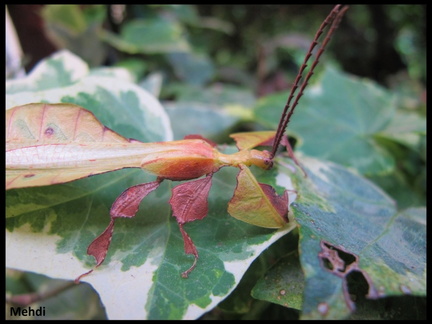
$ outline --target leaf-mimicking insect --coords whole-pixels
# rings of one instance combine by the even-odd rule
[[[228,166],[239,168],[234,194],[228,205],[228,213],[233,217],[247,223],[266,228],[281,228],[288,222],[288,198],[287,189],[281,196],[269,185],[258,182],[248,167],[253,165],[266,170],[273,167],[273,161],[279,146],[284,146],[297,164],[285,134],[286,127],[331,37],[348,7],[336,5],[319,28],[301,66],[285,106],[276,132],[268,131],[231,134],[239,151],[233,154],[225,154],[218,151],[212,142],[198,135],[191,135],[182,140],[167,142],[145,143],[125,138],[101,124],[90,111],[72,104],[30,104],[9,109],[6,114],[6,189],[48,185],[72,181],[92,175],[131,167],[140,168],[157,176],[155,181],[133,186],[125,190],[114,202],[110,211],[111,220],[106,229],[89,245],[87,253],[96,259],[96,267],[77,278],[77,282],[103,263],[110,245],[116,219],[122,217],[134,217],[142,200],[165,180],[179,181],[190,180],[174,187],[169,202],[183,238],[185,253],[193,255],[195,259],[191,267],[183,272],[182,276],[186,279],[198,262],[198,251],[190,236],[185,232],[184,225],[195,220],[203,219],[208,213],[208,199],[213,174],[223,167]],[[318,41],[326,29],[328,29],[309,69],[303,79],[303,73]],[[259,146],[272,146],[270,151],[253,149]]]

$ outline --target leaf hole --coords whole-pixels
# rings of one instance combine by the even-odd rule
[[[329,244],[325,243],[324,243],[328,248],[337,252],[339,258],[343,261],[345,266],[341,272],[345,272],[347,267],[353,263],[356,262],[356,257],[352,254],[344,251]]]
[[[365,300],[368,294],[369,290],[369,285],[367,281],[362,272],[357,270],[354,270],[349,272],[346,276],[346,282],[349,296],[352,301],[357,302],[361,300]]]
[[[340,276],[345,275],[347,271],[353,263],[357,262],[357,257],[354,255],[348,252],[336,247],[330,243],[322,241],[321,244],[322,251],[318,254],[322,262],[323,267],[336,274]]]

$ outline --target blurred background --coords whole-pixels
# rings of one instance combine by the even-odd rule
[[[18,66],[30,71],[37,62],[61,48],[67,48],[85,60],[92,66],[124,64],[135,64],[134,69],[141,76],[156,70],[164,70],[166,79],[198,83],[220,81],[242,84],[254,83],[257,93],[262,94],[287,87],[297,69],[295,63],[296,51],[300,60],[319,24],[331,9],[333,5],[292,5],[288,6],[268,5],[98,5],[7,5],[7,12],[11,19],[6,31],[14,26],[22,53],[16,52],[7,56],[7,77],[13,76]],[[401,79],[410,79],[421,84],[426,82],[425,62],[426,40],[426,5],[353,5],[349,10],[328,50],[332,58],[344,71],[360,76],[370,78],[386,86],[392,86]],[[177,66],[179,61],[200,67],[200,76],[183,75]],[[11,46],[7,43],[8,54]]]

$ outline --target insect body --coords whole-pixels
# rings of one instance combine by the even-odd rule
[[[185,278],[194,268],[198,259],[198,252],[192,240],[182,227],[185,223],[204,218],[208,211],[207,199],[210,189],[213,174],[223,167],[232,166],[240,169],[234,194],[228,205],[228,213],[235,218],[254,225],[269,228],[281,228],[288,222],[288,195],[286,190],[282,195],[278,195],[270,185],[259,183],[247,167],[253,165],[269,170],[273,165],[273,159],[279,146],[284,145],[292,152],[284,134],[290,118],[330,38],[347,8],[338,5],[334,8],[318,30],[298,74],[293,86],[276,132],[264,132],[240,133],[231,135],[236,142],[239,152],[229,155],[219,152],[212,142],[196,135],[187,136],[184,140],[167,142],[145,143],[123,137],[101,124],[92,113],[81,107],[68,104],[31,104],[8,109],[6,116],[6,189],[48,185],[76,180],[88,176],[130,167],[141,168],[156,175],[155,181],[134,186],[127,189],[116,199],[110,210],[111,220],[106,230],[89,245],[87,253],[95,257],[97,267],[104,261],[113,235],[115,219],[121,217],[134,217],[142,200],[151,192],[157,189],[163,180],[192,180],[173,187],[170,203],[184,241],[185,253],[194,255],[195,259],[193,265],[181,274]],[[309,71],[300,85],[300,80],[320,36],[328,25],[331,25],[318,51]],[[272,151],[258,151],[253,147],[271,145]],[[94,269],[78,277],[77,281],[94,270]]]
[[[127,188],[115,201],[110,212],[112,220],[106,231],[89,246],[88,253],[96,258],[98,266],[105,258],[114,228],[114,219],[120,217],[134,217],[142,199],[158,187],[161,182],[166,179],[175,181],[188,180],[205,177],[179,185],[173,189],[173,196],[170,202],[184,239],[186,252],[198,257],[198,253],[192,241],[183,228],[183,224],[197,219],[201,219],[207,215],[207,199],[211,184],[212,175],[222,167],[233,166],[241,169],[235,194],[229,206],[230,213],[233,217],[262,227],[275,228],[283,226],[287,222],[288,202],[287,195],[278,196],[270,186],[253,182],[254,177],[247,167],[254,165],[267,170],[272,167],[271,152],[249,149],[251,147],[268,143],[274,136],[275,132],[256,132],[251,135],[232,134],[241,150],[233,154],[223,154],[216,149],[214,143],[194,134],[183,140],[167,142],[145,143],[125,138],[101,124],[91,112],[79,106],[68,104],[30,104],[9,109],[6,114],[6,189],[48,185],[62,183],[101,173],[132,167],[140,168],[158,176],[156,181]],[[261,191],[263,202],[258,201],[250,206],[256,215],[247,215],[242,202],[245,190]],[[194,268],[193,267],[184,273],[184,277]],[[38,122],[28,121],[29,116]],[[267,217],[258,217],[264,213]]]

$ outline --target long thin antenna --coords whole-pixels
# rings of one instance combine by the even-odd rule
[[[333,33],[337,28],[342,17],[348,8],[348,6],[341,7],[341,5],[336,5],[320,26],[313,40],[297,75],[281,117],[276,134],[271,154],[272,159],[274,157],[290,119],[311,77],[315,68],[319,61],[320,56],[322,55]],[[318,41],[325,29],[330,24],[331,24],[330,28],[325,37],[320,48],[319,49],[309,71],[300,87],[293,104],[291,108],[291,102],[298,87],[303,73],[307,66],[307,62],[312,55],[313,50],[318,43]]]

